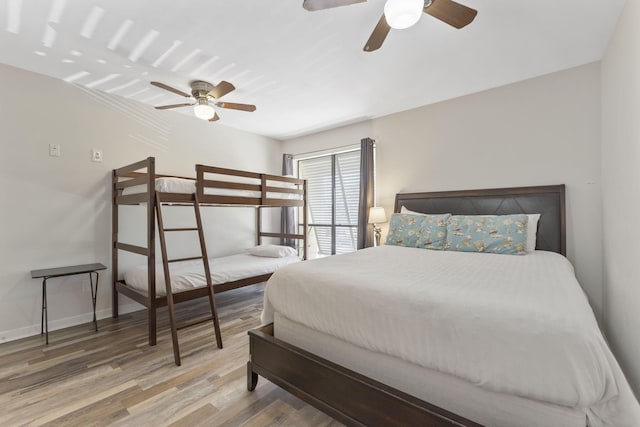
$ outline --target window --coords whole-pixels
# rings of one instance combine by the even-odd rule
[[[309,234],[308,238],[309,248],[309,258],[313,258],[355,251],[357,249],[358,219],[360,183],[360,149],[345,152],[298,160],[298,176],[307,180],[307,195]]]

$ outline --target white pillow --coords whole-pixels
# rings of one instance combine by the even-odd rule
[[[537,225],[541,214],[527,214],[528,218],[527,231],[526,252],[535,252],[536,243],[537,235],[536,237],[537,229]]]
[[[271,244],[266,244],[262,245],[259,245],[249,249],[248,253],[256,256],[277,258],[297,255],[297,251],[293,248],[288,246],[275,245]]]
[[[423,215],[429,215],[427,214],[409,210],[404,206],[402,206],[401,209],[400,213],[403,214]]]

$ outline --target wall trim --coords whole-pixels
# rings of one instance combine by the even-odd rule
[[[0,331],[0,344],[25,338],[40,335],[41,326],[39,323],[16,329]],[[48,321],[48,328],[49,332],[79,325],[92,323],[93,315],[92,311],[84,314]],[[119,305],[120,315],[142,310],[145,308],[136,303],[129,303]],[[96,311],[96,316],[98,320],[111,317],[112,313],[111,308]],[[44,342],[44,334],[43,336],[43,344]]]

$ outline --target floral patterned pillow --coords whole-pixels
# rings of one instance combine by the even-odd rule
[[[400,214],[394,213],[391,217],[386,243],[388,245],[411,247],[442,250],[445,244],[447,228],[447,221],[451,214],[435,215],[428,215]]]
[[[469,252],[483,252],[501,254],[514,254],[519,255],[526,254],[528,216],[524,214],[517,214],[513,215],[487,216],[474,216],[454,215],[448,219],[445,250]]]

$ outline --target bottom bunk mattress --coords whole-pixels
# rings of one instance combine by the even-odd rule
[[[256,256],[246,253],[221,257],[209,258],[209,263],[212,281],[216,285],[243,279],[272,273],[281,267],[302,260],[296,255],[277,257]],[[207,286],[203,263],[200,259],[173,263],[169,265],[172,289],[174,293]],[[124,275],[126,285],[145,294],[148,292],[148,277],[146,264],[127,270]],[[156,263],[156,296],[166,296],[166,289],[162,263]]]
[[[455,252],[388,246],[381,246],[343,255],[310,261],[278,270],[267,284],[262,322],[273,322],[275,312],[297,324],[361,348],[457,378],[487,392],[518,397],[566,409],[568,413],[585,413],[590,426],[640,426],[640,408],[620,368],[601,334],[585,295],[576,280],[572,266],[563,256],[554,253],[538,251],[521,256]],[[278,337],[278,325],[276,321],[275,332]],[[446,409],[451,406],[437,402]]]

